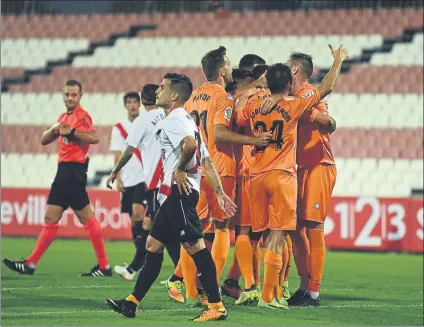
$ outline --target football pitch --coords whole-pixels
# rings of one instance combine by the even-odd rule
[[[172,263],[166,255],[161,274],[142,304],[136,319],[126,319],[105,307],[104,299],[108,297],[119,299],[129,294],[132,290],[134,282],[125,282],[116,275],[111,278],[102,278],[78,277],[79,273],[87,271],[95,264],[95,255],[88,240],[56,240],[42,260],[33,276],[24,276],[8,270],[2,263],[1,278],[1,326],[8,326],[80,326],[97,326],[194,325],[188,320],[200,312],[199,308],[191,309],[169,300],[166,292],[159,282],[172,274]],[[288,310],[266,310],[253,307],[239,307],[234,305],[234,299],[223,297],[230,317],[225,321],[211,323],[207,325],[232,325],[236,326],[269,325],[280,326],[300,325],[304,326],[315,325],[423,325],[423,255],[329,252],[321,293],[322,305],[316,308],[295,308]],[[13,238],[1,238],[2,256],[15,260],[30,253],[35,243],[35,239]],[[128,242],[107,242],[108,253],[112,265],[130,261],[134,250],[132,243]],[[293,293],[298,283],[298,278],[293,262],[289,286]]]

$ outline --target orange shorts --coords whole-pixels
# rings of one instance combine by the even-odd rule
[[[327,215],[329,204],[331,199],[331,195],[336,181],[337,171],[335,165],[319,164],[311,168],[302,168],[298,169],[298,192],[297,213],[299,220],[305,220],[323,223]]]
[[[222,222],[224,221],[223,213],[218,203],[215,191],[207,178],[202,176],[201,181],[199,200],[196,208],[199,215],[200,219],[212,218],[214,220]],[[221,181],[223,188],[224,192],[234,201],[235,197],[235,191],[236,185],[234,177],[221,177]]]
[[[250,178],[249,193],[251,213],[252,231],[257,232],[267,229],[276,230],[295,230],[297,221],[296,215],[297,182],[295,176],[283,170],[273,170]]]
[[[231,221],[231,226],[251,226],[250,212],[249,201],[248,178],[245,176],[239,175],[237,176],[236,199],[237,211],[235,217]]]

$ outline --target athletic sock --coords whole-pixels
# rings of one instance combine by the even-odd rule
[[[163,258],[163,253],[155,253],[147,251],[146,254],[144,263],[141,269],[139,274],[132,294],[139,302],[143,299],[154,282],[157,278],[160,272],[162,266]]]
[[[306,228],[304,227],[299,230],[296,230],[292,235],[293,248],[295,261],[296,265],[301,281],[300,289],[304,291],[308,290],[309,283],[309,279],[308,260],[310,252],[308,239],[306,235]]]
[[[286,243],[288,248],[288,254],[287,265],[284,276],[284,281],[288,281],[290,272],[291,264],[293,253],[293,249],[292,242],[290,236],[287,235],[286,239]],[[288,283],[287,284],[288,286]]]
[[[241,275],[240,269],[236,255],[236,251],[235,253],[234,251],[232,261],[226,277],[228,279],[234,280],[234,281],[238,282]]]
[[[180,261],[181,246],[180,242],[173,242],[168,244],[167,243],[166,247],[168,254],[173,262],[175,268],[176,267],[178,266],[179,259]]]
[[[101,227],[99,223],[95,217],[93,217],[88,220],[84,226],[87,231],[89,235],[90,240],[95,251],[100,270],[110,269],[108,258],[106,252],[103,234]]]
[[[192,257],[199,273],[198,275],[202,285],[208,297],[208,302],[213,304],[221,302],[218,284],[216,280],[216,268],[211,255],[209,251],[205,248],[195,253]]]
[[[282,256],[279,254],[270,250],[267,250],[265,255],[264,262],[265,269],[264,270],[264,277],[262,294],[262,298],[264,302],[269,303],[272,301],[275,295],[274,290],[278,282],[278,278],[282,267]]]
[[[172,282],[181,281],[182,283],[183,279],[183,278],[178,276],[174,274],[170,277],[169,281]]]
[[[198,295],[197,286],[196,288],[197,269],[192,257],[188,254],[184,247],[181,247],[181,252],[180,259],[186,292],[186,297],[196,301]]]
[[[142,227],[142,222],[138,222],[133,225],[133,242],[136,248],[136,251],[132,261],[128,267],[127,266],[127,270],[131,273],[135,272],[140,270],[144,262],[145,257],[146,253],[146,244],[148,235],[150,231],[146,230]]]
[[[179,278],[183,279],[183,275],[181,263],[181,247],[180,249],[180,260],[179,260],[176,268],[175,268],[173,276],[175,276]]]
[[[253,266],[253,250],[251,244],[250,239],[248,235],[238,235],[235,246],[235,251],[239,267],[245,283],[245,289],[250,289],[254,283]]]
[[[34,249],[33,251],[27,259],[26,262],[27,265],[34,269],[38,262],[42,256],[47,250],[56,237],[58,232],[59,226],[58,224],[45,224],[40,234]]]
[[[215,239],[213,244],[211,253],[216,267],[216,279],[219,285],[220,283],[220,278],[226,262],[229,253],[230,247],[230,232],[228,228],[222,229],[215,229]]]
[[[253,254],[253,267],[255,283],[256,286],[260,286],[261,282],[261,278],[260,269],[261,264],[260,247],[258,242],[252,242]]]
[[[308,290],[309,293],[317,298],[319,294],[321,282],[323,274],[326,252],[324,235],[323,231],[312,229],[307,229],[308,237],[310,244],[309,267],[309,274],[311,279]]]
[[[277,298],[282,298],[283,296],[282,289],[284,280],[285,272],[285,271],[287,267],[288,260],[288,249],[287,242],[285,242],[283,246],[282,266],[282,268],[279,274],[278,283],[276,289],[276,294]]]

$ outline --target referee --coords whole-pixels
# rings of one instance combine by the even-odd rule
[[[96,254],[98,264],[88,272],[80,274],[80,276],[92,276],[99,277],[112,276],[112,271],[110,267],[104,244],[103,232],[91,208],[86,188],[88,161],[87,154],[90,144],[99,144],[99,138],[93,125],[91,117],[80,105],[82,94],[82,84],[75,80],[67,80],[63,89],[63,97],[66,108],[65,112],[61,114],[57,122],[43,133],[40,142],[44,146],[58,140],[59,144],[58,169],[50,190],[48,198],[43,228],[32,253],[25,260],[19,261],[3,260],[4,264],[10,269],[19,273],[30,275],[34,274],[38,262],[57,236],[60,220],[64,211],[70,206],[87,231]]]

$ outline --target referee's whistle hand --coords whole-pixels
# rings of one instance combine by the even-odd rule
[[[117,176],[117,173],[115,172],[111,172],[111,173],[106,182],[106,184],[107,188],[112,189],[111,183],[112,184],[113,184]]]

